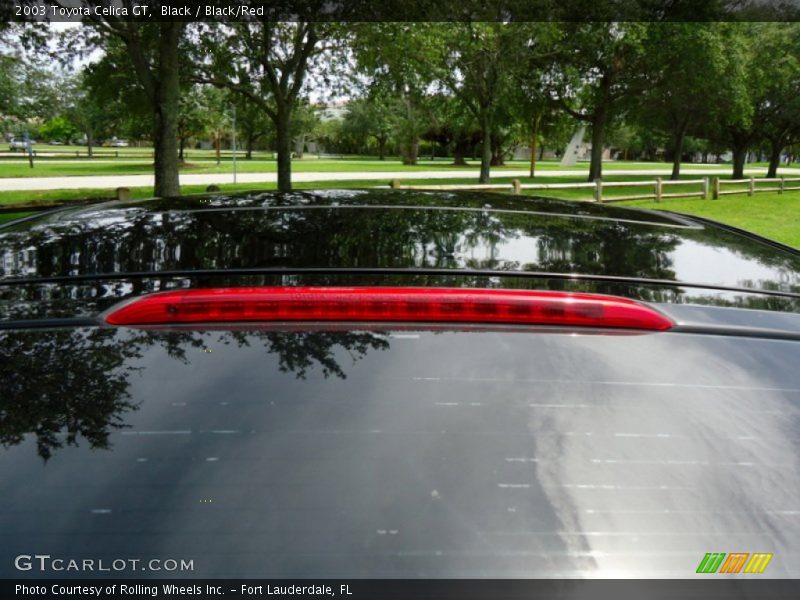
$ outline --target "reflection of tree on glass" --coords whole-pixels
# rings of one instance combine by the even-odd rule
[[[261,343],[269,354],[276,355],[281,373],[293,373],[301,380],[314,365],[318,365],[324,377],[335,376],[345,379],[346,373],[335,357],[337,347],[347,351],[354,364],[370,350],[385,350],[390,346],[384,336],[369,332],[246,331],[226,332],[161,331],[155,332],[90,328],[86,329],[8,332],[0,335],[0,442],[6,447],[22,443],[27,433],[35,435],[38,455],[47,462],[55,451],[66,446],[78,446],[80,438],[84,438],[92,449],[111,449],[110,434],[125,427],[125,415],[139,408],[129,400],[130,374],[143,368],[137,361],[149,350],[158,346],[175,360],[188,364],[191,360],[188,349],[205,347],[212,343],[252,346]]]
[[[138,408],[128,400],[128,375],[133,369],[132,360],[138,356],[138,346],[118,337],[113,330],[89,329],[40,332],[22,331],[4,334],[0,339],[0,441],[5,446],[19,444],[29,432],[36,436],[38,454],[47,461],[54,451],[66,445],[77,445],[79,436],[85,438],[92,448],[109,449],[109,433],[124,426],[123,415]]]
[[[34,282],[43,277],[77,275],[100,279],[105,274],[182,272],[212,270],[221,274],[234,269],[480,269],[574,273],[679,281],[686,276],[677,268],[676,257],[700,244],[715,246],[733,274],[740,272],[739,264],[756,263],[787,278],[778,285],[787,292],[797,287],[797,259],[714,227],[691,227],[662,215],[637,215],[615,207],[586,206],[582,203],[526,201],[528,212],[520,210],[520,203],[498,195],[403,194],[403,206],[385,207],[396,199],[390,193],[360,192],[272,194],[268,193],[197,199],[189,206],[165,199],[145,205],[135,203],[101,211],[88,209],[32,226],[21,224],[0,230],[0,278],[22,278]],[[140,278],[132,276],[130,294],[144,293]],[[732,278],[731,284],[749,284]]]
[[[344,379],[346,374],[333,355],[334,347],[341,347],[351,355],[353,365],[370,350],[386,350],[390,346],[385,337],[369,332],[323,332],[260,332],[254,333],[232,332],[228,335],[241,346],[250,344],[250,339],[255,339],[263,343],[268,352],[278,355],[280,371],[285,373],[294,372],[297,378],[305,379],[306,371],[316,363],[321,367],[323,375],[327,378],[331,375]]]

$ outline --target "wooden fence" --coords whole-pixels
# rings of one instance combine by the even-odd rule
[[[746,179],[730,180],[722,180],[714,177],[713,198],[716,199],[723,195],[740,194],[746,193],[751,197],[754,193],[763,192],[775,192],[782,193],[785,191],[793,191],[800,190],[800,185],[787,186],[786,183],[800,183],[800,178],[797,177],[793,178],[782,177],[776,178],[758,178],[751,177]],[[746,188],[739,187],[735,189],[723,189],[723,186],[736,185],[740,186],[743,184],[748,184]],[[770,187],[764,187],[757,184],[777,184]]]
[[[718,177],[671,181],[657,177],[653,180],[637,181],[605,181],[598,179],[593,182],[577,183],[522,183],[516,178],[509,183],[495,184],[442,184],[404,185],[400,179],[392,180],[390,184],[393,189],[440,191],[466,190],[475,191],[506,191],[516,194],[521,194],[523,190],[567,190],[582,189],[591,190],[591,196],[575,199],[603,203],[619,202],[629,200],[653,200],[660,203],[663,199],[693,197],[718,199],[721,195],[746,193],[750,195],[759,192],[781,192],[793,190],[800,190],[800,186],[790,186],[786,184],[800,182],[800,178],[787,178],[761,179],[723,180]],[[603,195],[610,188],[643,188],[649,191],[624,195]],[[723,190],[723,186],[748,183],[746,188]],[[675,186],[685,186],[691,189],[674,192],[665,191]],[[777,186],[767,187],[758,186],[762,183],[777,183]]]

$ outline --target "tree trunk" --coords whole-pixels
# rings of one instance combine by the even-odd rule
[[[404,141],[402,148],[402,161],[404,165],[417,165],[417,158],[419,142],[417,134],[413,134]]]
[[[602,162],[604,138],[604,132],[606,121],[606,114],[604,109],[598,109],[592,121],[592,140],[591,159],[588,180],[591,182],[602,177]]]
[[[670,180],[678,180],[680,176],[680,172],[682,153],[682,149],[685,137],[685,127],[681,127],[673,133],[672,145],[673,153],[673,165]]]
[[[186,138],[180,136],[179,141],[179,155],[178,153],[179,160],[182,164],[184,161],[184,150]]]
[[[467,164],[465,157],[469,148],[468,146],[468,142],[464,142],[463,140],[456,140],[454,147],[454,159],[452,164],[456,166],[463,166]]]
[[[385,136],[377,137],[378,146],[379,160],[384,162],[386,155],[386,151],[387,139]]]
[[[275,123],[277,138],[277,182],[278,190],[282,192],[290,192],[292,189],[291,174],[291,150],[292,140],[290,134],[290,125],[291,111],[284,106],[279,106],[276,116],[277,118]]]
[[[415,130],[414,119],[414,111],[412,105],[411,97],[406,96],[405,99],[406,108],[407,130],[403,136],[403,141],[401,148],[402,161],[404,165],[416,165],[419,142],[419,137]]]
[[[93,152],[94,140],[92,132],[91,131],[86,133],[87,141],[87,152],[89,158],[93,157]]]
[[[214,135],[214,143],[216,160],[216,164],[219,165],[221,164],[221,132],[215,130]]]
[[[769,178],[777,178],[777,170],[780,163],[780,157],[783,146],[783,141],[778,139],[770,140],[770,158],[768,170],[766,177]]]
[[[532,126],[532,131],[530,141],[530,162],[529,177],[535,177],[537,144],[538,131],[540,118],[538,115],[533,119]]]
[[[481,132],[483,137],[482,144],[482,150],[480,170],[479,183],[490,183],[490,170],[492,158],[491,120],[487,117],[484,117],[481,124]]]
[[[154,180],[154,197],[180,196],[177,128],[180,92],[179,73],[179,61],[177,48],[183,25],[177,22],[166,22],[160,24],[158,75],[154,91]]]
[[[247,161],[252,159],[252,155],[254,143],[253,135],[246,135],[246,153],[245,157]]]
[[[502,144],[499,139],[495,136],[493,136],[492,143],[492,157],[490,165],[493,167],[501,166],[505,166],[504,158],[504,154]]]
[[[747,153],[746,151],[746,147],[733,147],[733,168],[732,179],[744,179],[744,167]]]

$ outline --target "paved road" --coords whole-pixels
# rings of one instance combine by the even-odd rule
[[[91,176],[0,178],[0,191],[51,190],[76,189],[111,189],[119,187],[148,187],[153,185],[153,175],[126,175],[124,176]],[[477,178],[478,172],[474,170],[431,170],[433,171],[373,172],[295,172],[292,177],[294,182],[339,181],[365,180],[386,183],[393,179],[435,179],[458,178]],[[232,176],[229,172],[222,174],[182,174],[180,180],[182,185],[194,185],[227,184],[232,183]],[[240,173],[237,178],[238,183],[275,183],[277,177],[276,173]],[[668,176],[671,171],[666,169],[630,170],[607,170],[606,175],[637,175]],[[730,173],[730,167],[720,168],[682,168],[683,175],[725,175]],[[541,170],[540,175],[555,177],[585,175],[587,170]],[[527,177],[528,170],[499,170],[494,172],[494,177]],[[800,176],[800,168],[782,168],[780,174],[788,176]],[[767,170],[763,168],[745,169],[747,175],[763,175]]]

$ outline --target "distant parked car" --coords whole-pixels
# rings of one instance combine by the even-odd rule
[[[51,140],[47,143],[50,145],[55,146],[60,145],[64,145],[64,143],[60,141],[56,140]]]
[[[16,150],[25,151],[27,148],[27,142],[23,139],[11,139],[9,142],[9,149],[12,151],[18,151]]]
[[[129,145],[128,141],[120,139],[116,140],[112,140],[111,144],[111,147],[128,147]]]

